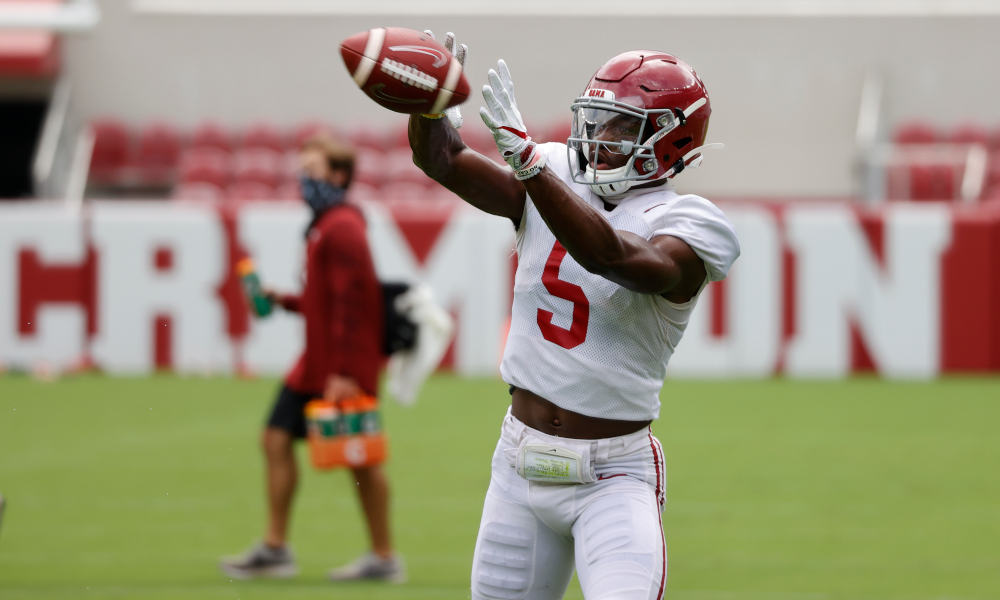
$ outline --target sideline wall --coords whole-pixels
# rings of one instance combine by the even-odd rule
[[[727,281],[709,285],[668,370],[675,377],[766,377],[780,372],[792,377],[834,378],[869,369],[893,378],[931,378],[943,372],[1000,371],[1000,205],[965,208],[931,204],[891,204],[878,211],[861,211],[843,203],[774,203],[733,201],[721,205],[739,232],[743,252]],[[301,324],[296,315],[279,314],[260,322],[250,319],[232,268],[243,252],[254,256],[264,282],[282,289],[298,288],[306,210],[298,203],[253,203],[219,209],[198,204],[95,202],[79,213],[51,204],[0,205],[0,366],[35,368],[40,360],[63,369],[86,355],[112,373],[145,373],[161,367],[184,372],[283,372],[301,349]],[[383,280],[426,281],[458,320],[458,334],[447,359],[462,374],[496,374],[509,315],[513,240],[511,223],[465,207],[391,211],[378,205],[365,207],[376,266]]]

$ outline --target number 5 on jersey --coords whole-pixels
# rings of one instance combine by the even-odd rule
[[[537,309],[537,322],[544,339],[567,349],[571,349],[583,343],[586,338],[589,319],[589,302],[582,288],[578,285],[559,279],[560,266],[568,251],[557,241],[547,259],[541,280],[546,289],[552,296],[572,302],[573,308],[571,325],[569,329],[562,328],[552,322],[554,314],[548,310]]]

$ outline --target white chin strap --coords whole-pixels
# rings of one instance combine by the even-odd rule
[[[720,143],[711,143],[695,148],[683,156],[681,160],[684,166],[680,169],[676,171],[673,167],[665,173],[664,177],[671,177],[686,169],[692,169],[700,167],[704,158],[704,150],[719,150],[724,149],[724,144]]]
[[[634,167],[634,161],[616,169],[602,170],[595,170],[589,163],[585,170],[586,178],[589,186],[594,193],[600,196],[609,204],[616,205],[621,199],[616,197],[629,190],[632,186],[671,177],[680,173],[672,168],[659,178],[651,179],[632,179],[620,180],[626,177],[639,176]],[[714,143],[698,147],[685,154],[681,160],[685,166],[680,170],[698,168],[702,164],[704,157],[703,151],[724,149],[724,144]],[[619,180],[602,184],[602,180]]]
[[[620,180],[626,177],[639,175],[634,168],[634,163],[630,161],[629,163],[616,169],[595,170],[589,163],[585,170],[585,177],[592,192],[602,197],[610,204],[617,204],[621,199],[615,197],[621,195],[637,183],[644,183],[648,180],[640,180],[634,179]],[[603,181],[613,180],[609,183],[601,183]]]

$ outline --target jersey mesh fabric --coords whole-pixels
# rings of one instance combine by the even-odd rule
[[[551,295],[541,279],[557,241],[528,197],[517,235],[518,268],[515,277],[511,326],[500,370],[505,382],[535,393],[564,409],[594,417],[634,421],[656,419],[659,415],[659,395],[669,360],[686,327],[698,296],[683,305],[670,303],[661,297],[632,292],[602,277],[585,271],[568,253],[562,258],[557,279],[581,287],[588,303],[586,332],[568,344],[547,340],[541,328],[542,311],[552,312],[552,326],[571,332],[575,313],[582,322],[581,314],[572,301]],[[723,279],[739,253],[735,232],[721,211],[706,200],[692,195],[678,196],[670,187],[662,187],[642,193],[630,193],[612,212],[603,211],[603,203],[587,186],[573,183],[564,144],[543,144],[539,149],[546,153],[547,165],[583,200],[598,209],[615,229],[632,232],[647,239],[660,235],[674,235],[686,241],[705,262],[709,280]],[[672,208],[681,206],[680,219],[673,219]]]

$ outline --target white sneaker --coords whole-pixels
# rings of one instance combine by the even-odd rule
[[[437,368],[447,349],[454,331],[454,322],[450,315],[434,302],[432,290],[426,285],[416,285],[396,299],[396,308],[418,326],[416,344],[412,350],[394,352],[387,363],[387,390],[396,401],[405,406],[412,406],[416,401],[421,388],[428,376]]]
[[[265,577],[272,578],[286,578],[296,576],[299,571],[294,559],[294,555],[289,545],[276,549],[272,548],[261,541],[259,544],[251,548],[241,555],[222,558],[219,564],[220,568],[226,575],[238,579],[249,579]]]
[[[397,555],[384,559],[370,551],[353,562],[342,567],[331,569],[328,573],[328,579],[335,581],[379,580],[394,583],[404,583],[406,579],[405,562]]]

